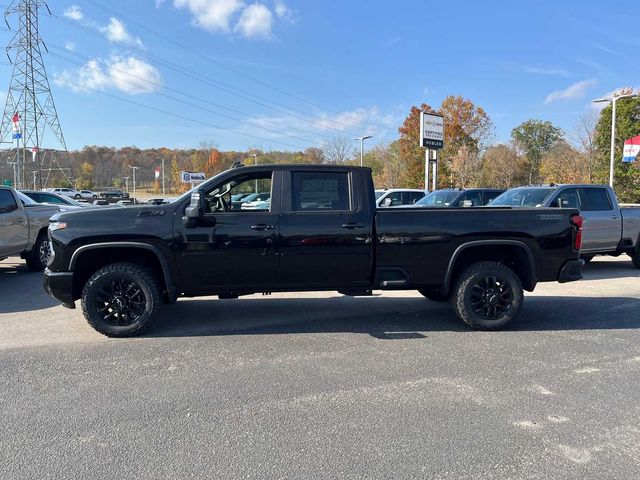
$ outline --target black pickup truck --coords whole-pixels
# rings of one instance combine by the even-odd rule
[[[44,279],[46,291],[72,309],[79,298],[85,318],[97,331],[113,337],[138,335],[150,327],[162,303],[174,303],[178,297],[213,295],[226,299],[254,293],[334,290],[347,295],[371,295],[373,289],[392,290],[415,289],[431,300],[450,300],[458,316],[473,328],[498,329],[510,321],[521,308],[524,290],[533,291],[538,282],[580,280],[583,262],[579,257],[582,219],[577,209],[454,208],[450,209],[376,209],[371,171],[367,168],[299,165],[266,165],[231,169],[215,177],[169,204],[83,210],[53,216],[49,231],[52,254]],[[271,192],[270,198],[251,209],[231,209],[233,195],[250,192]]]

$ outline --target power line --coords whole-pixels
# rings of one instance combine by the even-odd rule
[[[211,63],[268,88],[282,94],[298,100],[322,110],[339,115],[343,113],[320,105],[312,101],[288,91],[282,89],[269,83],[227,65],[187,46],[139,22],[133,18],[93,0],[83,0],[113,15],[116,15],[124,19],[129,23],[135,25],[140,29],[154,35],[168,43],[172,44]],[[373,122],[369,122],[370,125],[375,125],[386,129],[389,127]],[[337,123],[345,123],[336,120]]]
[[[136,47],[129,45],[128,48],[139,55],[157,63],[171,70],[195,80],[245,100],[296,119],[316,126],[321,129],[334,131],[342,135],[356,135],[355,133],[342,129],[331,127],[309,118],[308,113],[282,104],[255,94],[245,92],[218,81],[213,80],[208,77],[181,66],[175,63]],[[56,14],[52,13],[51,16],[55,19],[103,41],[108,42],[104,37],[94,30],[67,19]],[[335,124],[344,123],[339,120],[334,120]]]
[[[160,92],[155,92],[155,94],[179,103],[185,105],[210,113],[246,124],[256,128],[259,128],[268,132],[302,141],[308,144],[314,144],[318,145],[317,142],[304,138],[275,130],[262,126],[249,123],[237,117],[218,112],[194,103],[188,102],[167,94]],[[163,87],[160,83],[137,76],[121,69],[110,67],[110,69],[133,78],[164,88],[174,92],[181,93],[177,90],[167,87]],[[77,66],[87,66],[59,54],[49,52],[50,55]],[[114,75],[104,71],[100,70],[102,74],[110,78],[115,79]],[[100,66],[88,66],[88,67],[95,70],[99,70]],[[183,95],[191,97],[188,93]],[[56,46],[56,49],[61,48]]]
[[[204,98],[189,94],[177,89],[171,88],[153,80],[134,75],[130,72],[110,66],[111,69],[135,79],[154,85],[158,87],[176,94],[232,112],[251,118],[251,114],[216,103]],[[199,105],[190,104],[199,109],[253,126],[264,130],[304,141],[313,144],[317,143],[316,140],[311,140],[282,132],[272,130],[250,121],[245,120],[218,112],[210,109],[206,109]],[[317,132],[313,132],[277,122],[269,119],[261,119],[263,121],[278,127],[297,131],[308,135],[324,137],[326,136]],[[48,45],[56,50],[62,51],[88,62],[93,59],[86,56],[71,51],[61,46],[53,44]],[[61,55],[57,56],[69,62],[82,67],[88,66],[76,62]],[[106,76],[114,77],[104,71]]]
[[[282,145],[287,146],[299,151],[300,150],[299,146],[283,142],[254,135],[196,119],[172,112],[119,96],[94,88],[88,87],[79,83],[69,82],[70,84],[75,86],[80,89],[91,91],[105,96],[114,99],[143,108],[176,118],[205,126],[216,129],[221,130],[240,135],[267,142],[276,143]],[[49,55],[59,57],[59,55],[50,52]]]

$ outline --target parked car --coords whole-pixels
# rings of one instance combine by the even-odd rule
[[[99,193],[89,190],[80,190],[81,197],[87,199],[97,199],[99,195],[97,194]]]
[[[247,196],[246,198],[250,200],[242,201],[241,206],[241,210],[263,210],[268,211],[270,207],[270,192],[265,192],[263,193]]]
[[[82,194],[78,191],[74,189],[70,188],[54,188],[48,190],[49,192],[68,197],[76,199],[82,198]]]
[[[33,190],[21,190],[20,192],[24,194],[33,200],[38,203],[44,203],[54,205],[58,205],[62,211],[67,210],[71,210],[77,208],[89,207],[92,205],[88,203],[82,203],[72,199],[69,197],[50,192]]]
[[[424,197],[426,193],[424,190],[414,189],[387,189],[383,190],[375,190],[376,202],[377,207],[385,208],[383,207],[401,206],[412,205]]]
[[[125,206],[132,205],[135,203],[133,199],[122,199],[124,200],[119,200],[114,204],[121,206]]]
[[[125,199],[129,198],[129,193],[117,188],[112,188],[99,193],[99,196],[103,198],[112,199]]]
[[[58,208],[54,206],[36,203],[32,199],[10,187],[0,187],[0,260],[10,256],[18,255],[25,259],[29,269],[33,271],[41,271],[45,268],[50,255],[49,242],[47,232],[50,217],[58,212]]]
[[[94,209],[54,215],[50,228],[54,257],[45,273],[45,289],[66,306],[74,309],[76,300],[81,299],[83,314],[92,327],[105,335],[117,337],[140,334],[150,327],[163,303],[172,303],[182,296],[216,295],[225,299],[258,292],[333,290],[352,296],[371,295],[373,289],[398,290],[416,289],[430,300],[450,300],[457,315],[471,327],[491,330],[501,328],[516,316],[523,302],[523,290],[532,291],[538,282],[566,282],[580,279],[583,260],[579,259],[581,218],[577,208],[549,209],[376,209],[371,169],[360,167],[305,165],[261,165],[233,168],[210,179],[168,205],[140,205],[118,209]],[[272,184],[270,211],[231,210],[231,196],[258,181]]]
[[[509,190],[494,200],[490,206],[578,208],[584,218],[582,247],[581,252],[585,261],[590,261],[594,256],[603,254],[616,256],[627,253],[631,258],[635,267],[640,269],[640,207],[620,207],[613,189],[607,185],[573,184],[564,184],[560,185],[550,185],[519,187]]]
[[[434,191],[428,194],[414,205],[417,207],[474,207],[486,205],[505,191],[502,189],[478,188],[472,188],[466,189],[460,188],[458,189],[443,189]]]

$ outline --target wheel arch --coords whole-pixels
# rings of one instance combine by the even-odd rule
[[[457,247],[450,259],[443,284],[444,290],[450,292],[452,283],[456,277],[464,268],[472,263],[484,261],[497,261],[511,267],[519,277],[525,290],[533,291],[537,283],[534,257],[529,246],[525,243],[517,240],[479,240],[463,243]]]
[[[69,263],[69,271],[74,271],[74,298],[78,298],[84,284],[91,275],[100,268],[108,264],[123,261],[139,264],[149,267],[156,271],[160,277],[161,283],[165,291],[167,301],[172,302],[177,298],[176,290],[170,267],[165,256],[158,246],[142,242],[122,241],[120,242],[108,242],[85,245],[81,246],[73,253]]]

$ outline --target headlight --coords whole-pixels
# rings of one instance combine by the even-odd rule
[[[63,229],[67,228],[67,224],[66,222],[52,221],[49,225],[49,229],[50,231],[54,231]]]

